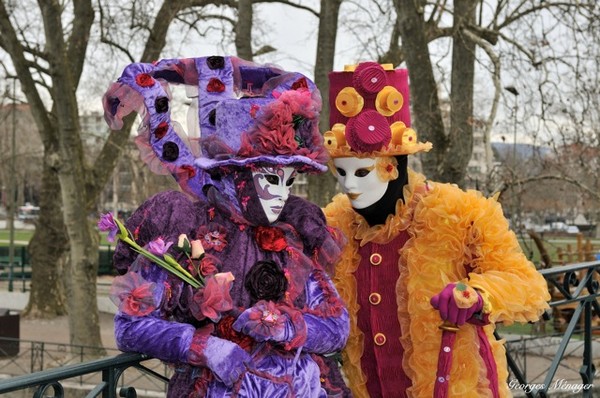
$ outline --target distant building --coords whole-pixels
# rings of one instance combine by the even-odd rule
[[[103,113],[99,112],[83,112],[80,116],[80,125],[83,143],[87,147],[92,147],[103,143],[106,139],[110,131],[104,118]]]

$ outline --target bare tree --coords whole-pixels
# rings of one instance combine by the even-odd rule
[[[370,47],[362,52],[372,55],[374,48],[380,62],[389,62],[399,65],[405,62],[411,77],[411,91],[414,123],[422,138],[432,141],[434,149],[422,157],[425,171],[431,178],[463,184],[467,165],[472,153],[472,128],[475,118],[487,120],[487,146],[502,94],[501,72],[524,85],[535,80],[539,85],[529,92],[528,98],[536,98],[547,112],[550,85],[553,78],[558,80],[557,69],[568,71],[566,58],[583,60],[586,56],[583,46],[575,51],[569,51],[577,47],[576,40],[571,48],[563,45],[565,40],[573,40],[576,32],[582,32],[597,38],[598,8],[595,2],[552,2],[540,0],[526,2],[456,1],[428,1],[394,0],[392,5],[389,1],[372,0],[370,11],[384,19],[394,11],[398,19],[385,36],[388,41],[387,50],[381,51],[382,45],[381,32],[375,32],[370,35],[363,30],[358,40]],[[448,127],[444,127],[440,96],[448,96],[451,106]],[[477,85],[481,85],[480,91],[485,91],[487,109],[473,106]],[[558,32],[575,32],[572,38],[558,36]],[[530,78],[535,73],[546,77],[545,81]],[[432,54],[431,49],[437,46],[442,54]],[[576,80],[579,75],[574,70],[571,79]],[[451,59],[451,67],[444,59]],[[538,115],[545,117],[540,108]],[[572,68],[580,62],[574,62]]]
[[[48,308],[35,300],[48,300],[43,291],[51,284],[52,291],[59,293],[60,260],[68,247],[70,259],[67,267],[68,295],[71,343],[93,347],[101,346],[96,295],[96,278],[98,266],[98,236],[94,228],[94,220],[87,218],[95,209],[98,196],[111,175],[121,151],[129,137],[128,131],[133,123],[132,117],[121,132],[112,132],[93,165],[85,163],[80,134],[77,91],[86,57],[88,41],[95,14],[91,1],[75,0],[64,5],[54,1],[40,1],[38,9],[31,4],[21,4],[20,8],[4,1],[0,2],[0,47],[8,54],[33,114],[44,144],[44,184],[42,188],[40,222],[30,245],[34,275],[31,298],[34,302],[32,314],[61,314],[60,299],[56,299],[56,308]],[[185,7],[200,6],[222,2],[181,0],[163,2],[152,22],[144,27],[148,37],[139,60],[149,62],[158,58],[163,47],[170,24]],[[47,271],[46,279],[36,280]],[[52,99],[51,106],[47,104],[46,98]],[[36,21],[31,15],[38,15]]]

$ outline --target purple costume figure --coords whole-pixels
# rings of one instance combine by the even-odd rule
[[[114,319],[117,345],[123,351],[144,353],[173,364],[174,374],[169,383],[168,397],[291,397],[345,396],[347,390],[332,355],[344,347],[349,331],[348,314],[327,273],[340,254],[342,239],[336,230],[327,227],[321,208],[289,192],[297,173],[324,173],[328,156],[317,128],[321,102],[316,85],[300,73],[290,73],[271,66],[261,66],[233,57],[204,57],[200,58],[163,60],[153,64],[131,64],[104,95],[105,117],[113,130],[122,127],[122,118],[134,110],[144,117],[137,141],[143,157],[153,170],[170,172],[184,191],[159,193],[143,203],[125,223],[139,244],[145,246],[161,238],[165,248],[182,266],[198,277],[205,276],[206,285],[196,289],[144,258],[123,243],[118,243],[113,262],[121,275],[114,280],[113,296],[118,298],[119,310]],[[171,95],[168,84],[184,84],[197,90],[198,103],[199,139],[189,138],[171,117]],[[187,257],[173,250],[184,233],[193,246],[200,240],[206,252],[202,258]]]

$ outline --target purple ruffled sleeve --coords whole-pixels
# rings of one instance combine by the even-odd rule
[[[334,352],[340,350],[345,346],[349,333],[349,320],[348,313],[332,283],[328,276],[323,271],[314,271],[309,278],[306,285],[307,301],[308,310],[304,313],[304,319],[307,329],[307,337],[304,346],[305,350],[312,353],[325,354]]]
[[[120,313],[115,316],[115,336],[118,348],[122,351],[127,352],[137,352],[144,353],[170,363],[187,363],[188,359],[188,352],[191,346],[192,340],[195,330],[194,326],[184,323],[172,322],[149,316],[141,317],[130,316]]]

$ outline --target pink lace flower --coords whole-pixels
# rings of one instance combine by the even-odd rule
[[[250,311],[248,319],[244,327],[244,331],[258,341],[262,341],[266,340],[270,337],[280,336],[284,330],[286,318],[278,308],[274,302],[270,301],[261,300],[254,305]]]
[[[230,294],[231,285],[234,279],[233,275],[229,272],[216,274],[206,279],[205,287],[200,289],[196,292],[190,305],[190,309],[194,317],[199,320],[210,318],[213,322],[217,322],[221,319],[222,313],[233,309],[233,301]]]
[[[198,235],[202,242],[202,244],[206,250],[211,249],[215,250],[219,252],[223,251],[227,244],[227,238],[226,231],[225,227],[215,223],[210,223],[206,226],[201,226],[198,231]]]
[[[126,275],[115,277],[112,283],[110,293],[110,298],[118,307],[120,311],[128,315],[135,316],[144,316],[154,311],[157,307],[156,301],[154,297],[154,293],[156,288],[156,284],[145,280],[142,276],[135,272],[128,272]]]

